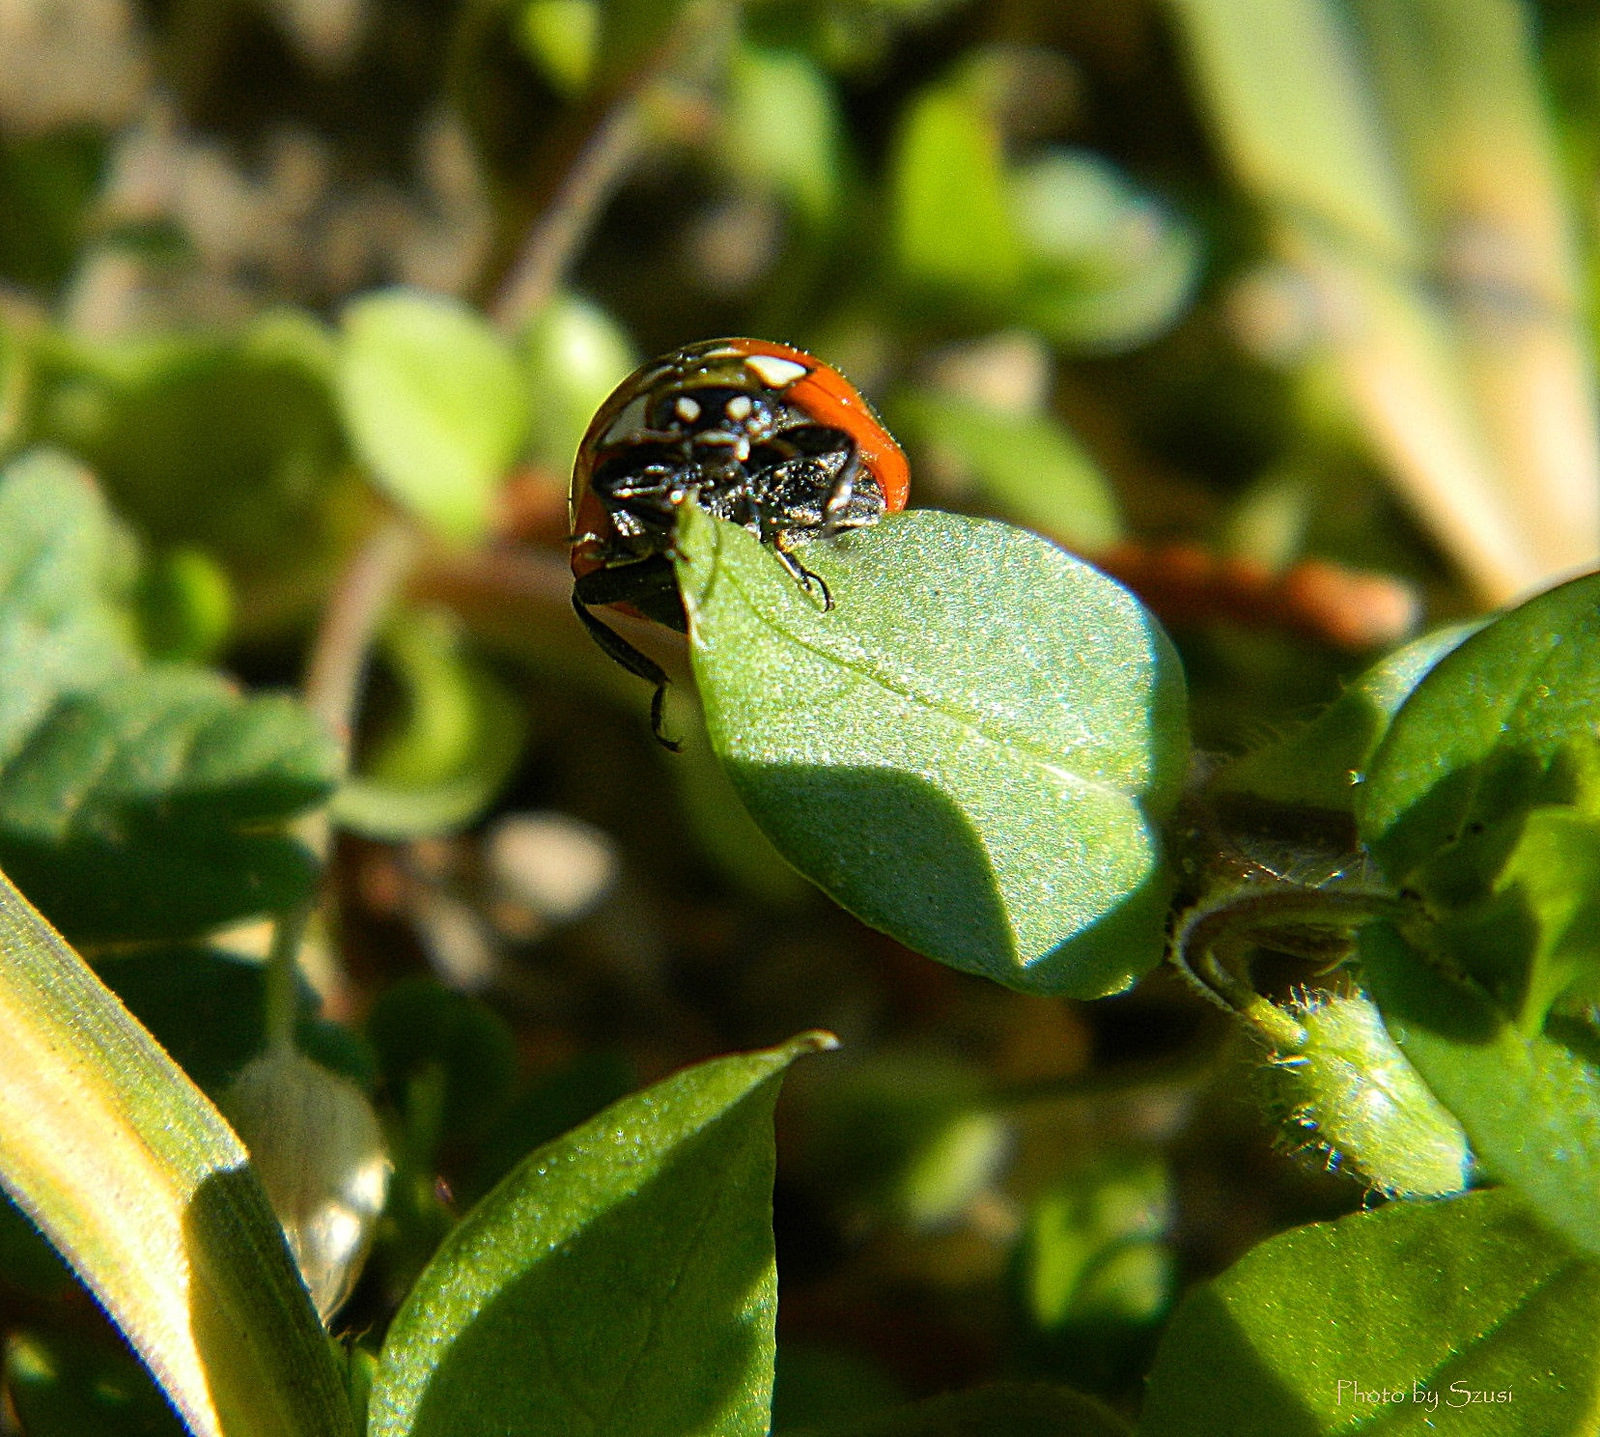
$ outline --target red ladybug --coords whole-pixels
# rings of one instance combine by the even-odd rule
[[[678,508],[690,494],[712,515],[739,523],[772,549],[801,583],[820,589],[825,608],[832,603],[825,586],[791,552],[796,542],[870,524],[906,505],[910,478],[904,454],[869,405],[843,376],[803,351],[764,339],[728,338],[693,344],[646,364],[621,384],[601,407],[578,449],[570,494],[574,610],[600,646],[626,669],[656,685],[651,719],[658,738],[666,677],[661,668],[590,613],[592,606],[614,604],[682,632],[687,625],[670,558]]]

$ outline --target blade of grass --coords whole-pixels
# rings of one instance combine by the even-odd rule
[[[144,1360],[197,1437],[349,1437],[352,1424],[331,1350],[243,1148],[212,1105],[14,887],[0,874],[0,1182],[67,1258]]]

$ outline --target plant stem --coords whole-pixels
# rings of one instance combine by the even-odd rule
[[[296,1020],[296,982],[298,970],[298,954],[307,924],[308,912],[300,908],[279,915],[275,923],[272,942],[266,963],[265,1004],[264,1025],[268,1051],[275,1054],[287,1053],[293,1049]]]
[[[491,307],[490,317],[502,331],[511,332],[521,328],[546,306],[611,194],[643,153],[647,132],[640,95],[636,93],[626,97],[607,114],[589,138],[554,198],[532,228]]]
[[[420,546],[418,531],[406,517],[392,511],[376,526],[341,575],[325,611],[311,651],[302,693],[308,708],[329,727],[343,749],[346,769],[361,689],[372,646],[395,597],[409,573]],[[268,963],[268,1031],[269,1043],[292,1043],[294,1019],[294,985],[300,945],[311,914],[309,908],[279,918]],[[325,864],[332,843],[332,820],[326,806],[297,825],[298,837]],[[317,986],[331,1006],[338,1007],[344,980],[334,959]]]
[[[1199,903],[1183,915],[1175,931],[1168,956],[1198,992],[1238,1015],[1276,1053],[1295,1053],[1306,1043],[1306,1031],[1293,1017],[1256,991],[1249,977],[1250,959],[1258,949],[1271,949],[1317,963],[1324,970],[1343,960],[1349,953],[1353,934],[1366,922],[1393,909],[1394,896],[1386,890],[1364,887],[1307,887],[1282,882],[1271,884],[1246,884]]]
[[[303,687],[306,704],[331,730],[348,754],[361,688],[373,642],[395,596],[409,572],[419,546],[419,535],[409,520],[397,513],[391,513],[373,530],[339,579],[315,638]],[[314,845],[319,853],[327,851],[326,819],[320,842]]]
[[[614,192],[661,130],[690,127],[684,123],[685,107],[669,104],[671,86],[696,80],[719,67],[725,40],[732,35],[733,8],[724,0],[702,0],[680,14],[672,37],[624,92],[591,133],[549,204],[529,231],[489,309],[490,318],[504,333],[519,330],[548,304]]]

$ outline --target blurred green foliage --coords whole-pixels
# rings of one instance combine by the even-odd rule
[[[1313,1263],[1371,1262],[1367,1285],[1460,1267],[1489,1293],[1460,1329],[1521,1312],[1494,1245],[1565,1284],[1554,1321],[1592,1328],[1592,1218],[1594,1039],[1594,824],[1592,594],[1572,590],[1462,644],[1483,612],[1600,557],[1593,286],[1600,273],[1600,21],[1579,0],[1006,0],[518,0],[139,3],[14,0],[0,50],[0,861],[204,1090],[217,1095],[262,1048],[272,1021],[262,933],[214,929],[309,902],[324,857],[323,905],[289,1009],[297,1047],[373,1092],[396,1172],[369,1269],[335,1328],[373,1350],[438,1247],[525,1156],[671,1070],[818,1026],[842,1035],[851,1061],[800,1066],[780,1114],[776,1251],[785,1289],[778,1430],[890,1433],[1119,1430],[1117,1419],[1050,1384],[1073,1383],[1133,1412],[1174,1293],[1257,1250],[1179,1309],[1141,1431],[1325,1429],[1340,1361],[1408,1373],[1434,1351],[1423,1325],[1379,1327],[1364,1347],[1309,1351],[1318,1313],[1365,1333],[1372,1313]],[[946,728],[852,708],[805,643],[778,674],[701,663],[707,718],[674,696],[675,760],[649,742],[646,691],[590,646],[568,609],[568,473],[594,409],[645,356],[721,333],[799,343],[854,377],[910,453],[914,505],[1032,529],[1126,580],[1171,629],[1182,663],[1211,797],[1262,820],[1257,844],[1226,854],[1228,902],[1252,902],[1263,874],[1297,883],[1295,822],[1361,837],[1433,906],[1362,940],[1395,1061],[1456,1111],[1484,1162],[1567,1237],[1545,1239],[1495,1197],[1273,1236],[1362,1206],[1361,1187],[1283,1160],[1242,1102],[1253,1081],[1169,974],[1094,1006],[1014,994],[934,966],[822,900],[753,825],[734,784],[771,818],[796,792],[712,756],[743,721],[763,763],[783,722],[921,742],[930,772],[954,763]],[[167,1429],[165,1408],[9,1203],[0,1213],[6,1394],[29,1437]],[[1009,549],[952,578],[932,562],[874,599],[918,661],[958,631],[978,708],[994,671],[1069,670],[1106,582],[1057,583]],[[898,937],[954,928],[949,875],[906,876],[930,826],[913,812],[880,848],[854,803],[823,833],[805,802],[790,856]],[[1047,927],[1121,849],[1059,838],[1060,814],[985,767],[973,785],[1007,817],[992,852],[1049,855],[1009,873],[1004,903]],[[398,523],[413,543],[334,718],[242,689],[296,684],[359,599],[376,537]],[[1041,687],[1014,732],[1015,769],[1076,775],[1075,725],[1139,759],[1138,715]],[[1073,991],[1112,989],[1155,963],[1165,893],[1217,875],[1150,839],[1135,953],[1085,904],[1071,926],[1116,951]],[[1466,1159],[1452,1128],[1441,1165],[1374,1167],[1294,1089],[1289,1136],[1387,1191],[1448,1190]],[[1571,1400],[1535,1393],[1502,1431],[1581,1432],[1594,1354],[1563,1338]],[[1429,800],[1436,765],[1507,785],[1458,813]],[[1163,736],[1155,820],[1175,803],[1184,747],[1174,718]],[[1107,691],[1150,654],[1105,642],[1087,686]],[[1542,655],[1516,712],[1478,712]],[[999,1379],[1005,1387],[883,1414],[892,1403]],[[335,787],[332,842],[297,821]],[[1465,622],[1366,666],[1429,619]],[[1027,631],[992,632],[989,603],[1028,612]],[[1336,1051],[1359,1107],[1373,1071]],[[629,630],[683,680],[673,641]],[[1482,1360],[1537,1365],[1511,1334]],[[1575,696],[1558,733],[1538,684]],[[1189,1043],[1206,1050],[1204,1073],[1162,1062]],[[514,845],[506,818],[561,818]],[[1266,1364],[1280,1405],[1239,1391]],[[1428,977],[1442,963],[1468,976],[1467,998]],[[1521,1150],[1532,1108],[1547,1118],[1533,1159]],[[1282,1298],[1292,1332],[1250,1325]]]

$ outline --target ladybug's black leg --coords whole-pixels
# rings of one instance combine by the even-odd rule
[[[779,561],[797,582],[808,592],[820,591],[823,612],[831,611],[833,603],[828,585],[821,577],[808,569],[790,552],[779,543],[774,543],[773,548]]]
[[[679,752],[681,745],[665,735],[663,728],[665,694],[670,681],[661,667],[593,615],[576,593],[571,597],[574,611],[590,635],[603,651],[623,668],[655,686],[651,704],[651,728],[656,741],[671,752]]]
[[[859,449],[853,438],[847,437],[849,446],[847,456],[830,486],[823,508],[823,537],[830,537],[837,531],[848,512],[855,490],[855,481],[860,469]]]

